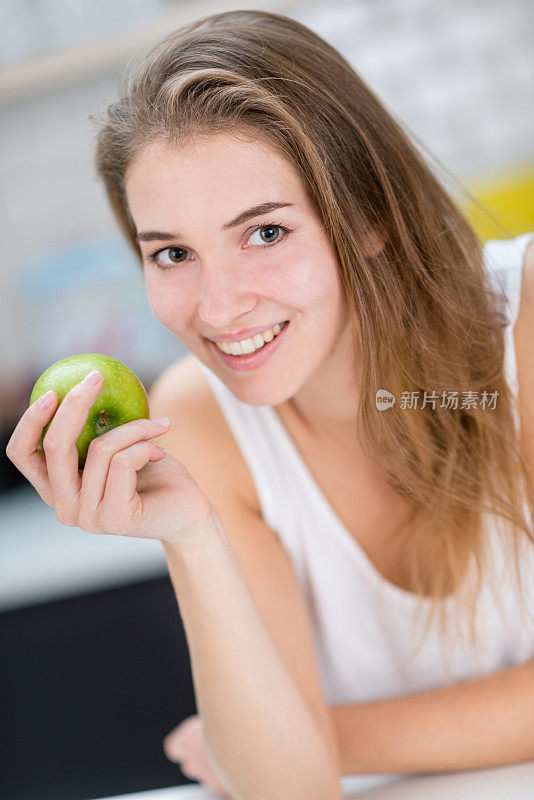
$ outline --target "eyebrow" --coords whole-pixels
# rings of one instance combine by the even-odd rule
[[[240,213],[233,219],[223,225],[221,230],[228,230],[236,227],[254,217],[262,215],[281,208],[291,207],[295,204],[287,202],[265,202],[248,209]],[[181,234],[177,231],[173,232],[148,231],[137,234],[136,239],[137,242],[145,241],[170,241],[176,239],[183,238]]]

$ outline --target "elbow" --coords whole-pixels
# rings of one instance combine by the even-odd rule
[[[320,795],[321,800],[343,800],[343,792],[340,780],[336,780],[332,785],[331,783],[329,789]]]
[[[340,778],[337,774],[331,777],[326,785],[325,789],[320,796],[321,800],[343,800],[343,790]]]
[[[325,767],[325,771],[322,776],[317,776],[315,783],[315,790],[313,794],[308,796],[317,797],[317,800],[343,800],[343,790],[341,782],[342,769],[340,755],[337,744],[332,736],[327,741],[328,756],[321,760]]]
[[[340,777],[340,773],[336,766],[332,763],[329,768],[327,773],[316,777],[314,781],[313,788],[308,787],[306,798],[317,798],[317,800],[343,800],[343,790]]]
[[[321,775],[316,774],[312,790],[308,786],[307,798],[312,797],[318,800],[343,800],[343,788],[341,782],[341,777],[342,773],[341,762],[337,744],[332,737],[327,740],[327,751],[321,759],[321,763],[324,768]],[[314,773],[310,768],[310,775]]]
[[[339,776],[332,773],[318,775],[316,770],[310,769],[306,776],[298,776],[294,773],[284,778],[279,777],[273,782],[265,779],[261,781],[261,789],[258,789],[258,783],[252,788],[247,781],[247,787],[229,788],[230,794],[223,794],[223,797],[230,797],[234,800],[278,800],[282,797],[290,797],[294,800],[337,800],[343,800],[343,790]],[[268,777],[272,779],[272,774]]]

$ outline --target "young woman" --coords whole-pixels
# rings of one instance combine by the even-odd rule
[[[483,245],[402,129],[339,53],[311,31],[290,18],[265,12],[236,11],[209,16],[172,33],[141,58],[128,75],[120,97],[99,120],[96,164],[120,227],[140,259],[152,312],[191,351],[159,377],[150,393],[151,412],[171,418],[163,434],[167,458],[149,441],[162,433],[148,420],[122,426],[92,442],[83,474],[76,471],[75,440],[102,385],[79,384],[63,399],[44,442],[45,458],[34,449],[57,405],[29,407],[13,435],[8,454],[64,522],[87,530],[162,539],[188,640],[199,716],[190,718],[166,739],[166,751],[190,776],[234,797],[339,798],[341,776],[455,770],[534,759],[530,709],[534,700],[534,598],[522,590],[533,559],[534,424],[527,394],[534,385],[534,365],[530,351],[534,303],[534,234]]]

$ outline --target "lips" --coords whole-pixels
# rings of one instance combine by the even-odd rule
[[[279,328],[278,333],[274,333],[270,340],[266,341],[262,335],[263,344],[259,347],[254,346],[254,350],[250,352],[239,353],[237,354],[231,353],[232,355],[236,355],[240,357],[243,357],[259,350],[266,346],[280,335],[288,323],[289,322],[285,322],[278,324]],[[222,347],[222,343],[218,344],[214,342],[219,349]],[[230,345],[229,345],[231,350],[231,343]]]
[[[227,365],[234,371],[241,372],[246,372],[259,367],[271,358],[272,355],[279,349],[281,344],[285,340],[290,324],[288,320],[279,334],[263,347],[250,354],[236,356],[227,354],[220,350],[215,342],[211,342],[213,349],[217,355],[218,359],[222,360]]]
[[[252,337],[257,334],[261,333],[272,328],[277,324],[282,326],[286,320],[276,321],[269,324],[266,324],[251,328],[242,329],[233,333],[227,334],[221,334],[216,336],[208,337],[209,341],[216,342],[225,342],[229,343],[243,340]]]

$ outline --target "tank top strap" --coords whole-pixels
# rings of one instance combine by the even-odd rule
[[[505,371],[508,383],[513,393],[517,398],[518,388],[517,362],[513,330],[519,314],[524,259],[527,246],[534,238],[534,233],[527,233],[513,239],[507,240],[490,240],[484,244],[484,263],[492,284],[496,290],[503,298],[508,319],[508,324],[505,331]],[[516,424],[520,424],[518,416],[514,413]]]
[[[510,240],[488,240],[484,246],[484,261],[490,277],[497,288],[503,292],[508,312],[509,324],[512,329],[515,325],[519,312],[524,259],[527,246],[534,238],[534,232],[523,234]]]

